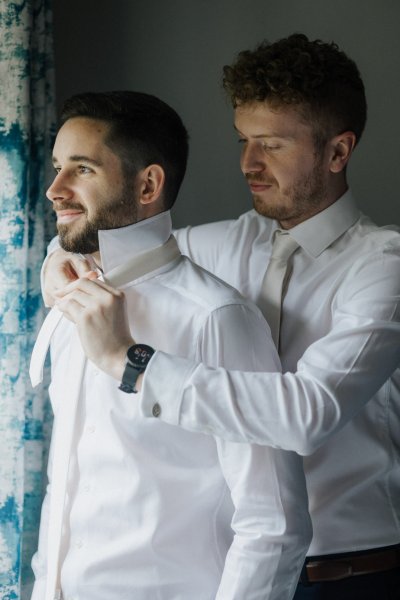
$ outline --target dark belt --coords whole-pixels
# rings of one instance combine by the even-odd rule
[[[300,581],[303,585],[309,585],[313,583],[328,581],[335,581],[358,575],[363,575],[390,570],[400,566],[400,545],[398,545],[382,549],[376,549],[369,551],[363,551],[359,553],[352,553],[327,557],[307,558],[301,574]]]

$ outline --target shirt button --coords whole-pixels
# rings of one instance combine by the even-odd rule
[[[157,403],[153,405],[152,411],[152,415],[155,417],[159,417],[161,413],[161,408],[159,404]]]
[[[75,545],[77,549],[81,549],[83,546],[83,541],[80,539],[78,539],[75,544]]]
[[[90,433],[94,433],[96,428],[95,427],[94,425],[88,425],[87,428],[87,432]]]

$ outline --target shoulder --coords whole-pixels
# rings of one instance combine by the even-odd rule
[[[222,251],[224,244],[226,230],[231,225],[232,221],[222,221],[203,225],[186,227],[173,232],[182,253],[207,269],[213,271],[217,268],[218,263],[218,259]]]
[[[196,226],[190,226],[180,229],[174,230],[174,234],[180,247],[182,252],[190,256],[190,249],[195,245],[203,243],[208,245],[216,244],[221,246],[229,239],[238,235],[248,234],[256,236],[266,232],[270,232],[272,221],[260,215],[253,209],[235,219],[215,222]],[[187,248],[189,252],[184,252]]]
[[[188,257],[182,257],[177,278],[173,281],[173,291],[180,294],[181,307],[185,306],[185,315],[190,314],[191,330],[193,343],[196,344],[197,358],[209,365],[235,369],[241,368],[250,371],[273,371],[280,370],[280,362],[270,334],[269,328],[258,307],[253,303],[242,296],[238,291],[204,269],[195,264]]]
[[[366,216],[362,215],[358,221],[348,232],[348,250],[354,252],[354,262],[363,263],[367,263],[372,260],[377,261],[388,259],[393,261],[393,263],[400,267],[398,260],[400,256],[400,230],[396,225],[378,226]]]
[[[190,303],[207,312],[211,312],[225,306],[240,305],[247,308],[252,311],[258,311],[258,309],[249,301],[242,296],[239,291],[194,262],[186,256],[183,256],[179,263],[175,268],[173,278],[170,272],[163,283],[171,290],[180,295],[185,302]]]
[[[234,220],[223,221],[177,230],[174,233],[182,253],[188,256],[198,264],[211,271],[219,273],[222,267],[223,277],[227,277],[225,264],[233,255],[246,257],[254,245],[264,245],[270,237],[272,228],[272,221],[259,215],[252,209]],[[221,268],[221,259],[224,264]]]
[[[372,221],[368,216],[362,214],[360,218],[354,226],[350,230],[355,239],[369,243],[373,246],[377,246],[382,247],[386,245],[393,248],[400,247],[400,228],[393,224],[394,225],[379,226]]]
[[[193,226],[188,226],[173,230],[174,235],[178,241],[191,238],[196,236],[200,237],[211,234],[211,235],[215,234],[217,235],[225,231],[229,227],[237,221],[235,220],[224,220]]]
[[[371,315],[378,315],[383,319],[392,319],[397,310],[395,306],[399,303],[400,293],[400,230],[395,226],[389,226],[379,227],[367,217],[362,216],[358,222],[346,233],[347,239],[343,239],[343,247],[340,255],[343,259],[343,267],[344,275],[340,289],[339,299],[355,300],[367,308],[363,309]]]

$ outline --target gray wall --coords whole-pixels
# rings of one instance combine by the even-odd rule
[[[400,2],[393,0],[238,0],[54,0],[54,23],[58,104],[75,92],[114,89],[132,89],[153,93],[172,105],[181,115],[191,135],[191,152],[187,175],[174,210],[174,222],[178,226],[235,217],[251,207],[251,199],[238,167],[239,149],[232,127],[232,112],[224,98],[220,84],[222,66],[231,62],[238,51],[252,47],[266,37],[272,41],[296,31],[328,41],[334,40],[357,62],[365,82],[369,104],[369,120],[365,134],[351,161],[348,178],[361,207],[380,224],[400,223],[399,195],[400,183]]]

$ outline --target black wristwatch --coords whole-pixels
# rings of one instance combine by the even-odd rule
[[[144,344],[135,344],[128,349],[127,353],[125,369],[123,374],[122,381],[119,387],[120,390],[126,393],[137,393],[135,387],[139,375],[144,372],[155,350],[149,346]]]

